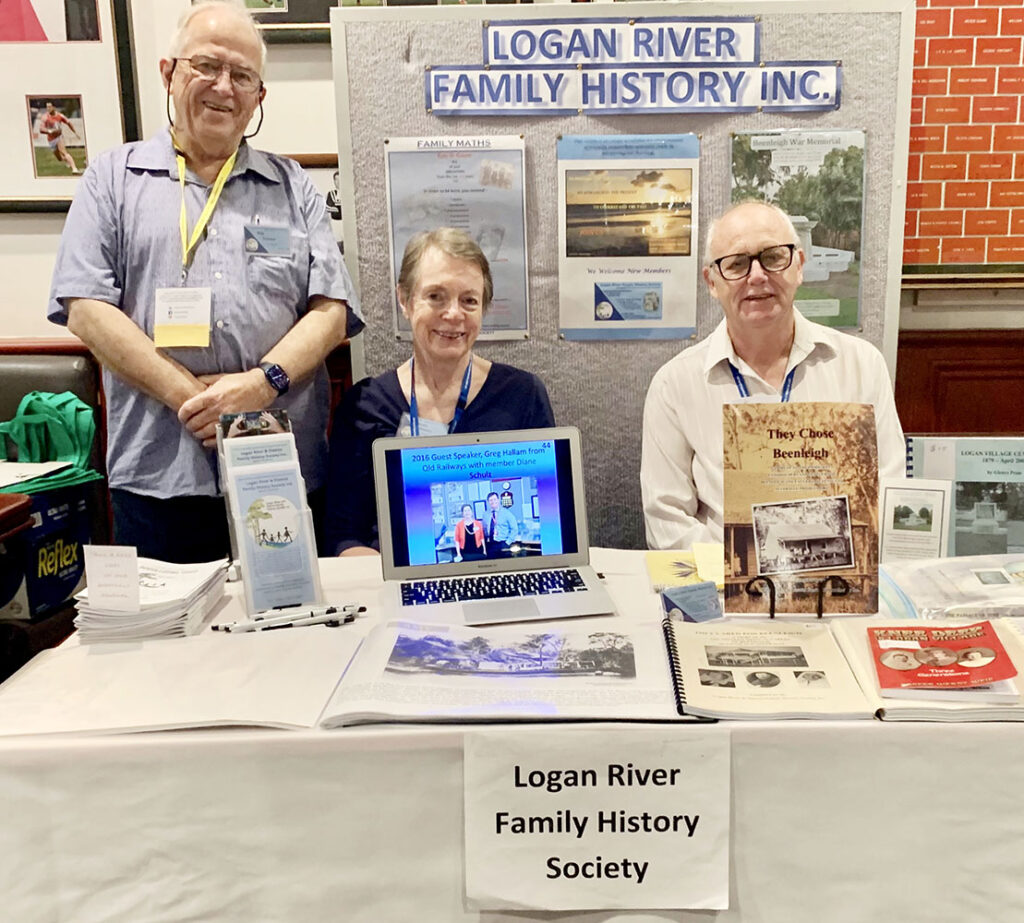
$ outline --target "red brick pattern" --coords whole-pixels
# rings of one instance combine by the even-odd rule
[[[904,264],[941,265],[1024,262],[1024,0],[917,0],[917,36],[915,41],[909,165],[905,223]]]

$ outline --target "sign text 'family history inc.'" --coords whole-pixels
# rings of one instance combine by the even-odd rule
[[[430,66],[425,75],[425,109],[435,115],[480,115],[660,112],[783,111],[819,111],[839,108],[842,66],[836,61],[762,61],[760,54],[760,23],[746,16],[702,19],[526,20],[484,23],[484,64],[477,66]]]

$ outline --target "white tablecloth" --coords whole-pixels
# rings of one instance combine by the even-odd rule
[[[613,920],[703,923],[821,921],[1018,921],[1024,917],[1024,735],[1018,725],[886,725],[879,722],[720,723],[710,730],[733,738],[731,909],[719,913],[675,911],[637,913],[520,914],[468,912],[463,904],[462,775],[463,728],[365,728],[326,732],[219,730],[66,739],[25,737],[0,740],[0,919],[27,923],[183,921],[218,923],[439,921],[606,923]],[[654,617],[639,554],[599,554],[594,563],[608,574],[618,605],[633,608],[635,617]],[[327,592],[371,599],[377,578],[365,563],[328,562],[324,575]],[[630,734],[629,725],[609,725],[609,733]],[[666,734],[688,734],[692,728],[672,725]]]

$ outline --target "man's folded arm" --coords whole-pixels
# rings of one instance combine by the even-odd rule
[[[107,369],[131,385],[164,404],[176,413],[187,400],[204,390],[205,385],[180,364],[160,352],[143,330],[114,305],[94,299],[72,298],[67,300],[68,330],[81,340]]]
[[[348,307],[345,303],[318,295],[311,298],[306,312],[266,354],[261,361],[281,365],[293,385],[310,377],[321,365],[329,353],[345,340]],[[207,446],[215,444],[215,426],[221,414],[264,409],[272,404],[277,394],[260,368],[233,373],[199,376],[199,383],[206,388],[183,403],[178,412],[179,420]]]

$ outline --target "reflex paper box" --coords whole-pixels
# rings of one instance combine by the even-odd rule
[[[32,527],[0,545],[0,618],[29,619],[45,615],[61,606],[84,583],[84,546],[90,539],[90,522],[87,485],[75,485],[32,495]]]

